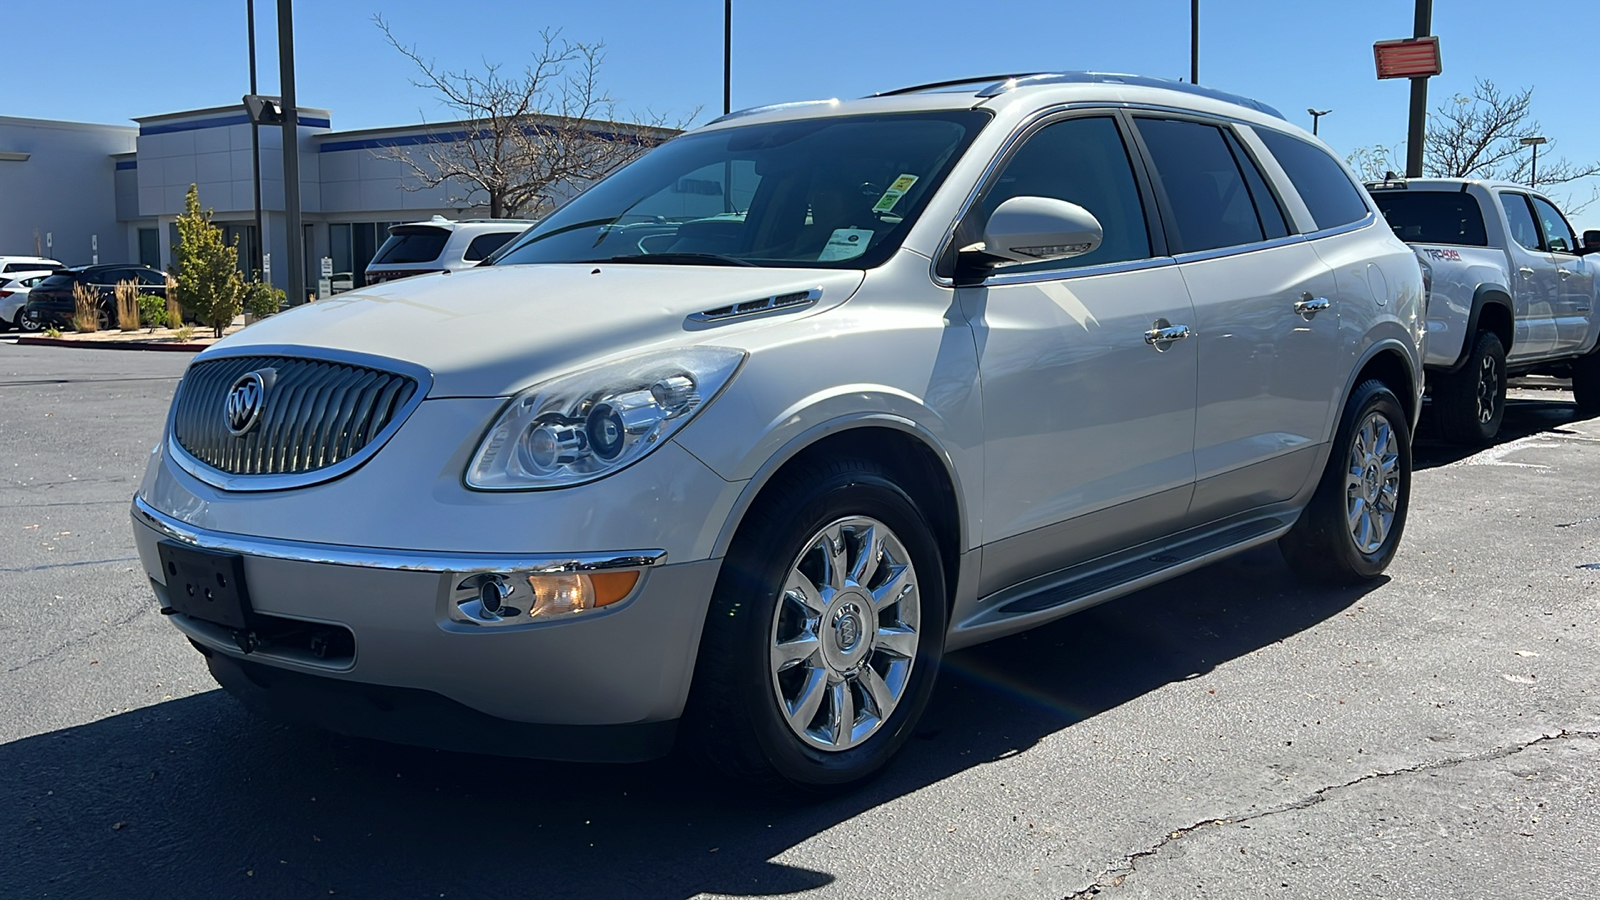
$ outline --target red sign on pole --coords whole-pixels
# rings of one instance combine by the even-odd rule
[[[1438,75],[1443,71],[1438,39],[1435,35],[1421,38],[1381,41],[1375,43],[1374,48],[1378,79],[1430,77]]]

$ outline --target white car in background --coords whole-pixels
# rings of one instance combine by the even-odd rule
[[[365,281],[369,285],[417,275],[459,270],[476,266],[535,223],[528,220],[504,219],[473,219],[456,221],[435,215],[430,221],[390,225],[389,236],[365,269]]]
[[[37,326],[28,327],[29,323],[22,322],[29,291],[52,273],[48,270],[33,270],[8,272],[0,275],[0,331],[16,328],[20,330],[37,330]]]
[[[41,270],[52,271],[63,267],[62,263],[53,259],[36,256],[14,256],[0,255],[0,278],[7,278],[16,277],[19,273],[37,271]]]

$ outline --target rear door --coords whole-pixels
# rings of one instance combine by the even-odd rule
[[[1594,283],[1593,273],[1577,253],[1576,236],[1560,211],[1544,197],[1530,196],[1540,229],[1544,248],[1549,254],[1556,271],[1557,299],[1555,309],[1556,336],[1553,351],[1562,355],[1576,353],[1582,346],[1589,333]]]
[[[1199,356],[1195,446],[1197,484],[1191,517],[1203,523],[1294,496],[1310,475],[1339,381],[1339,320],[1333,272],[1302,237],[1291,235],[1282,208],[1251,154],[1228,123],[1186,117],[1135,116],[1139,133],[1153,166],[1164,226],[1195,308],[1195,340]]]
[[[1525,338],[1521,328],[1507,358],[1512,362],[1545,357],[1553,352],[1557,344],[1556,311],[1560,301],[1559,278],[1554,259],[1543,247],[1543,239],[1526,194],[1512,191],[1498,191],[1496,195],[1504,212],[1509,231],[1506,245],[1510,263],[1513,298],[1519,320],[1526,325]]]

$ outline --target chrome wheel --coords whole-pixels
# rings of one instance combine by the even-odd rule
[[[878,731],[905,695],[919,645],[920,595],[915,569],[901,540],[884,523],[862,515],[837,520],[814,534],[791,565],[771,626],[769,655],[772,687],[783,717],[791,731],[809,746],[826,751],[842,751],[860,744]]]
[[[19,330],[27,332],[34,332],[42,330],[42,324],[36,314],[25,309],[18,314],[16,321],[16,326]]]
[[[1494,417],[1499,399],[1499,381],[1497,361],[1491,356],[1485,355],[1480,368],[1477,389],[1477,416],[1480,424],[1487,425]]]
[[[1347,525],[1358,549],[1364,554],[1376,553],[1389,535],[1400,503],[1399,448],[1392,424],[1383,412],[1374,411],[1363,419],[1352,440],[1346,476],[1346,503]]]

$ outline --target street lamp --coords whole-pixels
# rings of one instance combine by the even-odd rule
[[[1537,189],[1537,161],[1538,147],[1548,142],[1545,136],[1529,136],[1520,139],[1521,145],[1532,147],[1532,157],[1529,184],[1530,188]]]
[[[1311,116],[1313,120],[1313,135],[1318,135],[1318,126],[1320,117],[1328,114],[1333,110],[1317,110],[1313,108],[1308,108],[1308,112]]]

